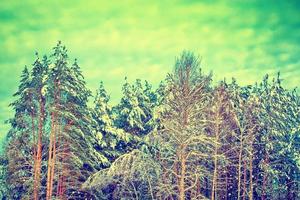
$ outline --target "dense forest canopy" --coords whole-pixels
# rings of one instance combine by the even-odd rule
[[[0,195],[2,199],[166,199],[208,199],[215,200],[222,199],[253,200],[284,199],[295,200],[300,198],[300,97],[296,90],[284,89],[279,72],[276,77],[265,76],[261,82],[246,86],[240,86],[235,79],[212,84],[213,75],[202,72],[199,58],[193,52],[185,51],[176,58],[173,71],[155,88],[147,81],[138,79],[131,83],[125,78],[122,88],[122,97],[118,105],[111,105],[110,97],[99,77],[99,86],[95,95],[88,89],[77,60],[70,61],[66,47],[59,42],[49,55],[41,56],[37,53],[32,65],[22,71],[18,89],[14,94],[15,100],[10,106],[16,114],[6,122],[10,124],[1,159]],[[88,103],[89,97],[94,99],[92,103]]]

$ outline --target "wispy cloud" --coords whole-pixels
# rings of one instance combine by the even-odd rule
[[[132,81],[136,78],[147,79],[156,85],[172,68],[175,56],[185,49],[192,50],[199,54],[203,60],[204,71],[214,70],[215,79],[229,78],[235,76],[241,84],[249,84],[260,80],[265,73],[275,74],[280,69],[286,85],[291,88],[300,85],[300,46],[300,4],[296,1],[280,1],[276,2],[253,0],[245,2],[240,0],[226,1],[222,0],[214,1],[181,1],[177,0],[157,1],[139,1],[135,0],[121,1],[61,1],[57,0],[40,2],[32,0],[24,1],[2,1],[0,9],[0,80],[0,121],[7,119],[12,113],[6,105],[12,100],[11,96],[17,87],[20,73],[24,65],[30,65],[33,61],[35,50],[42,54],[48,53],[58,40],[62,40],[69,50],[71,59],[77,57],[90,89],[95,90],[102,79],[114,102],[118,101],[125,75]],[[0,131],[3,135],[8,128],[1,123]]]

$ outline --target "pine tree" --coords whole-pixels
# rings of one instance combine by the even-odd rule
[[[208,106],[210,95],[209,85],[211,77],[202,74],[199,68],[200,63],[197,58],[191,52],[185,52],[176,61],[174,74],[169,74],[167,85],[168,93],[163,104],[164,107],[160,117],[162,129],[158,130],[157,134],[153,135],[153,141],[158,141],[159,156],[163,162],[164,174],[165,180],[161,182],[159,196],[166,198],[173,198],[184,199],[190,194],[194,194],[194,198],[202,198],[203,194],[195,192],[199,181],[209,174],[205,174],[205,167],[199,166],[199,162],[205,160],[213,151],[214,138],[206,134],[205,130],[206,118],[205,110]]]
[[[283,88],[281,84],[281,80],[278,73],[278,77],[269,84],[267,77],[262,84],[261,100],[264,107],[264,112],[260,115],[265,125],[265,136],[262,141],[266,142],[264,149],[266,156],[261,166],[264,170],[264,177],[267,178],[263,186],[265,199],[266,197],[275,198],[297,199],[297,195],[299,192],[299,177],[300,171],[297,162],[299,155],[295,152],[299,151],[299,97],[295,91],[288,91]],[[284,185],[287,187],[282,187]]]
[[[54,60],[48,79],[49,100],[50,100],[49,106],[51,110],[51,129],[49,145],[48,170],[47,181],[47,199],[50,199],[53,195],[54,190],[56,185],[56,197],[64,198],[67,196],[79,199],[84,198],[84,194],[80,190],[81,183],[86,180],[89,175],[97,170],[101,169],[102,166],[107,164],[107,159],[103,156],[101,152],[96,151],[95,146],[97,142],[97,135],[92,129],[92,113],[90,109],[87,105],[88,98],[92,93],[86,88],[84,79],[76,60],[73,65],[69,66],[67,51],[65,47],[59,43],[55,48],[52,56]]]
[[[300,97],[296,90],[288,90],[283,87],[280,75],[270,81],[267,75],[260,84],[241,86],[234,80],[229,84],[224,81],[213,87],[211,83],[211,75],[205,75],[201,72],[199,59],[192,52],[184,52],[176,61],[173,73],[169,74],[155,91],[147,81],[143,82],[138,78],[133,84],[128,83],[126,78],[122,89],[123,95],[120,103],[114,107],[110,107],[110,98],[101,82],[96,94],[93,108],[88,107],[88,100],[91,96],[77,61],[71,64],[68,57],[67,49],[60,42],[53,48],[54,52],[49,58],[45,56],[41,59],[37,56],[30,71],[25,67],[22,73],[18,90],[14,95],[15,101],[10,104],[15,113],[14,117],[7,121],[11,126],[5,141],[4,153],[0,158],[0,198],[5,199],[121,199],[232,199],[244,200],[261,199],[288,199],[295,200],[300,198]]]
[[[102,152],[109,161],[103,162],[103,167],[107,167],[109,164],[111,162],[121,155],[127,151],[122,147],[134,139],[131,134],[127,133],[123,130],[115,127],[114,122],[112,108],[109,104],[109,100],[110,98],[107,93],[103,86],[103,82],[101,82],[96,94],[94,102],[95,106],[93,114],[93,118],[95,121],[95,129],[97,133],[97,138],[98,138],[96,146],[97,151]]]
[[[137,79],[134,84],[130,84],[127,82],[127,78],[125,78],[125,83],[122,88],[123,96],[120,103],[115,107],[115,111],[118,116],[114,123],[120,128],[124,129],[125,131],[137,136],[141,137],[151,132],[156,126],[154,116],[154,110],[157,105],[157,97],[156,92],[152,90],[152,86],[146,81],[144,86],[139,78]]]
[[[120,103],[115,109],[117,113],[118,117],[115,122],[117,126],[117,127],[121,128],[125,131],[137,136],[141,136],[145,130],[144,127],[143,120],[146,116],[143,109],[140,106],[137,92],[141,92],[141,85],[139,84],[135,87],[131,85],[127,82],[127,78],[125,78],[125,83],[122,88],[123,94],[123,96]]]
[[[233,111],[230,98],[230,94],[228,90],[225,82],[221,82],[213,91],[213,98],[210,105],[210,109],[208,111],[208,126],[207,128],[208,134],[215,138],[214,151],[212,155],[212,174],[211,199],[225,199],[227,195],[227,167],[232,165],[232,151],[234,151],[234,147],[231,146],[232,138],[236,138],[235,137],[234,129],[232,128],[233,122],[233,117],[232,113]]]
[[[42,140],[45,134],[44,131],[46,112],[45,108],[46,104],[45,93],[45,77],[47,73],[49,62],[46,56],[44,57],[42,63],[40,60],[37,53],[37,58],[33,65],[32,72],[32,81],[31,81],[33,93],[34,98],[37,103],[37,109],[38,107],[37,115],[38,121],[37,134],[33,135],[34,151],[34,184],[33,199],[38,200],[41,186],[41,177],[43,150],[42,151],[43,142]]]
[[[9,105],[14,109],[15,113],[14,118],[10,119],[9,122],[11,124],[11,128],[7,136],[6,140],[7,144],[5,149],[5,153],[7,158],[7,178],[6,182],[8,185],[8,193],[10,198],[15,199],[26,198],[30,198],[33,190],[33,185],[34,177],[33,179],[34,167],[34,156],[33,152],[34,146],[33,139],[35,134],[36,128],[36,104],[34,99],[30,74],[26,66],[25,67],[21,76],[20,86],[19,84],[18,90],[14,95],[17,99]]]
[[[233,186],[237,189],[237,199],[245,198],[254,199],[254,178],[253,174],[254,168],[254,155],[256,154],[255,147],[257,141],[257,137],[259,133],[260,125],[257,117],[259,112],[259,108],[258,99],[256,95],[252,93],[252,86],[240,87],[234,80],[229,86],[229,90],[231,90],[232,106],[234,109],[233,115],[235,123],[236,140],[235,140],[237,148],[236,163],[236,169],[232,169],[236,172],[237,186]],[[229,173],[233,174],[233,170]],[[235,192],[232,190],[231,194]]]

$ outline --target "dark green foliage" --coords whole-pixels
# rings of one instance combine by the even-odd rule
[[[121,101],[114,109],[116,116],[117,116],[115,122],[116,126],[125,130],[125,131],[137,136],[143,136],[149,133],[155,128],[154,109],[157,104],[158,98],[157,100],[157,95],[152,89],[150,84],[146,81],[144,85],[142,83],[140,79],[137,79],[134,84],[129,84],[125,78],[125,83],[122,88],[123,94]]]
[[[110,97],[108,95],[105,90],[102,82],[101,81],[99,88],[96,93],[96,96],[94,102],[95,106],[93,112],[92,111],[94,122],[94,130],[96,131],[97,139],[98,139],[95,144],[97,151],[101,152],[107,160],[106,161],[104,166],[109,166],[111,161],[115,160],[119,156],[127,151],[126,148],[122,148],[127,144],[134,141],[134,136],[117,127],[114,124],[113,113],[111,106],[109,105],[109,101]]]

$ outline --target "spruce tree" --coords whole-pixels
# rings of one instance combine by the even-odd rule
[[[81,183],[86,180],[89,175],[102,167],[107,161],[103,154],[95,149],[95,144],[97,141],[97,135],[92,129],[92,114],[91,110],[87,105],[88,98],[92,93],[86,88],[86,84],[76,60],[72,65],[69,64],[67,52],[66,48],[59,42],[52,55],[53,63],[48,76],[49,106],[51,113],[51,130],[50,134],[48,163],[47,184],[47,199],[51,198],[56,191],[55,196],[62,198],[69,196],[73,198],[84,198],[84,194],[80,190]]]
[[[7,165],[6,169],[7,173],[6,179],[6,184],[8,184],[8,190],[9,198],[15,199],[28,198],[32,197],[34,177],[33,178],[34,170],[34,146],[33,139],[36,132],[36,103],[34,99],[33,94],[31,79],[29,71],[26,66],[22,72],[20,84],[17,91],[14,95],[17,99],[9,105],[14,109],[15,113],[14,117],[7,121],[11,124],[11,128],[7,135],[5,152],[7,159]]]
[[[143,109],[140,106],[138,96],[142,89],[140,83],[135,86],[134,86],[128,83],[127,78],[125,78],[125,83],[122,88],[123,96],[119,105],[118,104],[115,110],[116,110],[118,117],[116,120],[116,125],[126,131],[136,136],[141,136],[145,130],[144,127],[143,120],[146,116]]]
[[[48,58],[45,55],[42,61],[39,58],[37,53],[37,58],[33,65],[31,78],[32,77],[31,83],[33,92],[33,95],[37,105],[37,118],[38,123],[37,132],[33,137],[34,149],[34,185],[33,198],[37,200],[39,199],[41,186],[42,174],[42,161],[44,152],[42,148],[43,148],[43,139],[45,136],[45,131],[44,133],[45,128],[46,110],[45,105],[46,107],[46,99],[45,95],[46,87],[45,78],[48,72],[48,68],[49,62]]]
[[[109,104],[110,98],[106,91],[104,87],[103,82],[101,82],[96,94],[94,102],[95,105],[93,113],[93,118],[95,121],[95,125],[94,129],[96,130],[98,139],[96,145],[96,149],[104,155],[109,161],[103,162],[104,166],[102,167],[108,167],[110,162],[111,162],[121,155],[121,154],[126,152],[126,148],[124,147],[135,138],[131,134],[127,133],[122,129],[118,128],[114,125],[113,113],[112,108]]]
[[[263,81],[261,99],[264,107],[264,111],[261,115],[261,119],[263,120],[265,127],[265,136],[262,140],[266,143],[264,150],[267,156],[260,164],[263,169],[265,181],[263,185],[264,191],[264,197],[276,198],[297,199],[297,195],[299,194],[299,176],[300,172],[299,163],[299,151],[299,95],[294,91],[287,91],[282,86],[279,74],[276,79],[275,77],[270,84],[267,79]]]

